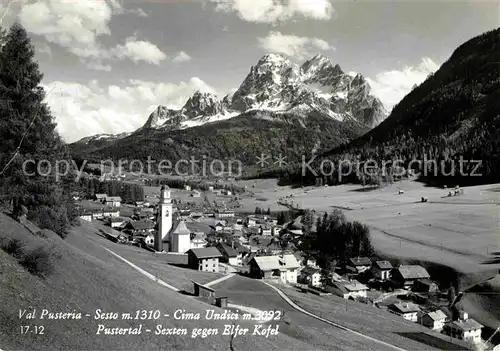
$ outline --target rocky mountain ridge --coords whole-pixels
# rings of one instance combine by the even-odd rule
[[[339,121],[354,120],[369,128],[376,126],[386,117],[387,113],[381,101],[372,95],[370,86],[361,74],[344,73],[338,64],[334,65],[327,57],[319,54],[299,66],[291,61],[284,54],[267,54],[260,59],[255,66],[252,66],[249,73],[237,90],[221,99],[212,93],[197,91],[180,110],[174,110],[162,105],[153,111],[141,129],[171,130],[188,128],[235,117],[245,112],[256,110],[287,113],[293,112],[304,113],[315,110]]]

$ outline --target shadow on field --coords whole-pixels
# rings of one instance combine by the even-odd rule
[[[349,190],[349,192],[369,192],[380,189],[381,188],[375,187],[362,187],[364,188],[360,188]]]
[[[188,264],[176,263],[168,263],[167,261],[167,264],[180,268],[187,268],[185,269],[189,268],[189,265]]]
[[[447,341],[426,333],[420,332],[395,332],[399,335],[413,340],[427,345],[433,347],[443,350],[468,350],[468,349]]]

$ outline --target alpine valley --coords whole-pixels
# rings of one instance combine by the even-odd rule
[[[319,54],[299,66],[283,54],[268,54],[259,59],[237,90],[221,99],[212,93],[196,91],[179,111],[160,105],[152,112],[142,127],[134,132],[115,135],[104,134],[84,138],[70,145],[74,157],[92,160],[105,159],[145,159],[149,156],[155,159],[177,160],[205,156],[210,159],[238,159],[246,166],[254,165],[256,158],[264,152],[284,155],[290,160],[299,160],[303,155],[308,156],[348,142],[362,135],[386,119],[387,113],[381,101],[372,95],[370,86],[361,74],[344,72],[338,64],[334,65],[327,57]]]

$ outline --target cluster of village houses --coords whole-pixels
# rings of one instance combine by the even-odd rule
[[[120,199],[102,194],[95,194],[95,200],[107,206],[105,210],[82,214],[81,218],[90,221],[96,219],[105,220],[112,229],[109,236],[116,241],[141,244],[151,250],[187,256],[187,264],[189,268],[210,272],[220,272],[219,264],[229,265],[254,278],[274,280],[286,284],[308,286],[310,290],[339,296],[345,299],[358,300],[366,303],[370,301],[378,306],[382,306],[405,319],[425,326],[453,337],[474,343],[480,343],[483,326],[463,312],[455,319],[444,309],[424,307],[426,298],[429,294],[439,294],[439,288],[424,267],[417,265],[400,265],[395,267],[388,261],[359,257],[350,258],[346,266],[339,271],[330,273],[327,277],[323,277],[314,257],[296,249],[303,237],[303,228],[300,217],[283,225],[278,225],[277,219],[269,215],[250,215],[243,217],[237,216],[234,210],[226,208],[207,209],[203,211],[193,211],[187,208],[174,208],[168,187],[162,187],[159,204],[155,205],[142,201],[135,204],[134,216],[127,218],[119,217]],[[386,304],[383,300],[369,299],[379,286],[385,284],[404,295],[410,292],[414,302],[397,302]],[[359,277],[364,277],[361,284]]]

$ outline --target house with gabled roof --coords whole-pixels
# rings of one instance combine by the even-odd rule
[[[345,299],[355,300],[358,298],[367,298],[367,292],[369,289],[366,285],[361,283],[356,280],[346,280],[341,278],[337,280],[332,279],[330,283],[326,286],[326,290],[332,293]]]
[[[313,287],[319,287],[322,285],[321,282],[321,275],[319,269],[316,269],[312,267],[305,267],[300,271],[299,280],[300,281]]]
[[[406,303],[397,303],[389,305],[388,308],[389,312],[402,316],[405,319],[413,322],[417,322],[418,321],[418,317],[417,315],[421,310],[419,306],[413,303],[409,302],[404,302]]]
[[[238,255],[240,259],[241,262],[242,255],[238,253],[238,251],[231,246],[221,242],[216,245],[217,249],[219,250],[222,255],[221,262],[227,263],[230,265],[238,265]]]
[[[400,266],[392,270],[390,279],[393,286],[399,288],[403,288],[407,289],[412,287],[416,280],[426,278],[430,278],[429,274],[425,268],[419,265],[400,265]]]
[[[382,281],[389,280],[390,278],[390,274],[393,268],[394,268],[390,262],[386,260],[380,260],[373,262],[373,263],[371,267],[371,272],[374,278]]]
[[[216,247],[204,247],[206,248],[191,249],[187,252],[188,258],[188,266],[193,269],[209,272],[219,272],[219,259],[223,256]]]
[[[298,270],[300,266],[294,255],[290,254],[275,256],[277,255],[269,256],[256,256],[249,262],[250,270],[250,275],[255,278],[266,279],[275,279],[280,281],[283,283],[296,283]]]
[[[475,320],[471,318],[469,318],[467,313],[461,312],[458,320],[453,320],[446,323],[443,328],[442,332],[446,335],[475,344],[478,344],[482,342],[481,337],[482,329],[484,326],[479,323]]]
[[[370,269],[372,265],[372,264],[371,260],[367,257],[355,257],[349,259],[346,265],[346,269],[351,272],[355,274],[359,274],[364,272]]]
[[[441,331],[443,328],[447,319],[447,315],[442,311],[438,309],[438,310],[428,312],[419,314],[418,317],[418,323],[429,328],[433,330]]]

